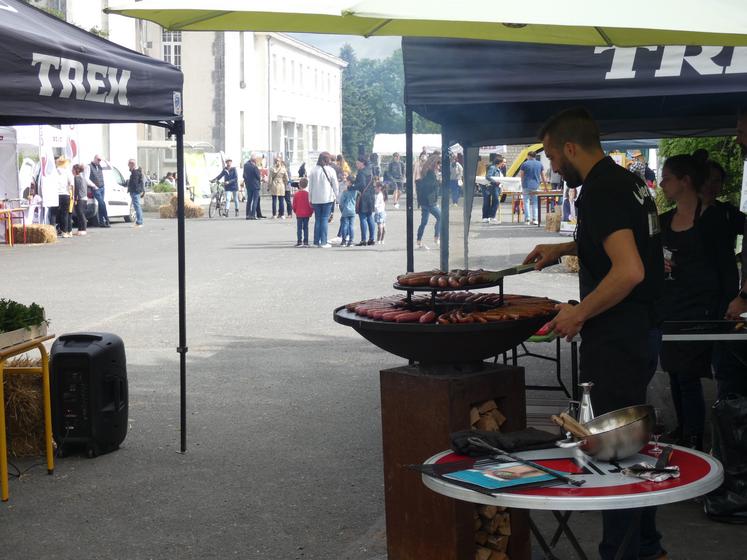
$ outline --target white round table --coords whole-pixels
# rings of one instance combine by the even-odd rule
[[[680,466],[680,478],[657,483],[646,481],[621,474],[615,466],[609,463],[593,460],[578,451],[558,448],[518,453],[514,455],[563,472],[570,472],[571,477],[586,480],[581,488],[563,484],[545,487],[537,487],[507,491],[493,495],[484,494],[450,482],[444,479],[423,474],[422,479],[425,485],[435,492],[454,498],[475,503],[523,509],[577,511],[624,509],[654,506],[686,500],[703,495],[719,487],[723,480],[723,467],[717,460],[704,453],[672,445],[673,449],[670,465]],[[649,445],[638,454],[618,463],[622,468],[641,462],[655,463],[656,457],[649,454]],[[425,464],[439,464],[466,458],[446,450],[428,459]]]
[[[551,510],[559,524],[551,544],[547,544],[530,518],[530,528],[548,558],[556,558],[551,550],[562,532],[567,536],[580,558],[587,558],[567,523],[572,511],[606,510],[640,508],[688,500],[705,494],[719,487],[723,481],[723,468],[720,462],[704,453],[672,445],[673,451],[669,464],[680,466],[680,478],[657,483],[623,475],[615,464],[593,460],[577,450],[556,448],[544,450],[514,453],[519,457],[565,473],[571,477],[586,480],[580,488],[567,484],[511,490],[492,495],[485,494],[427,474],[422,475],[423,483],[432,490],[443,495],[468,502],[529,510]],[[656,463],[656,456],[650,454],[651,444],[636,455],[617,463],[622,468],[641,462]],[[429,458],[424,464],[443,464],[470,459],[446,450]],[[618,553],[624,549],[627,536]]]

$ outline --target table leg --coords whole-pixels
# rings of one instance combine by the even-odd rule
[[[582,560],[588,560],[587,557],[567,523],[567,519],[557,511],[552,512],[558,523],[559,529],[563,532],[578,556]],[[570,517],[569,513],[568,517]]]
[[[550,543],[550,547],[555,547],[563,533],[563,527],[559,525],[554,534],[552,538]],[[563,518],[566,524],[571,516],[572,512],[568,511],[563,513]]]
[[[541,205],[540,198],[538,195],[536,198],[536,202],[538,218],[537,223],[538,221],[538,227],[541,227]]]
[[[547,543],[534,522],[530,516],[528,516],[528,522],[530,531],[534,536],[543,552],[546,559],[549,560],[559,560],[557,556],[555,556],[550,547]]]
[[[7,449],[4,400],[3,377],[5,361],[0,359],[0,499],[4,502],[8,501],[9,497],[8,478],[8,466]]]
[[[54,457],[52,439],[52,424],[51,401],[50,381],[49,370],[49,355],[42,343],[39,348],[41,354],[42,364],[42,379],[43,401],[44,413],[45,435],[45,440],[47,467],[48,474],[53,474],[54,470]]]

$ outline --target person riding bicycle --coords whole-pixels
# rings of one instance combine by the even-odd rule
[[[222,178],[225,179],[224,189],[226,194],[225,209],[227,215],[230,208],[230,201],[232,197],[235,204],[235,215],[238,216],[239,210],[238,187],[238,177],[236,168],[232,166],[232,159],[225,159],[225,167],[218,176],[215,177],[212,181],[217,181]]]

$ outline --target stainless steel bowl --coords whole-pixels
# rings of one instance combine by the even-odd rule
[[[595,459],[605,461],[616,461],[629,457],[642,449],[650,439],[655,422],[653,407],[646,405],[638,405],[613,411],[597,417],[584,425],[591,432],[590,436],[572,441],[567,440],[556,443],[559,447],[568,448],[577,448],[587,455]]]

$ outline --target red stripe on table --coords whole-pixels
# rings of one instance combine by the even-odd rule
[[[708,462],[693,453],[674,449],[669,465],[675,465],[680,467],[680,478],[657,483],[642,480],[630,483],[603,487],[582,487],[578,488],[562,487],[538,487],[516,490],[511,493],[526,495],[571,498],[576,497],[580,498],[591,497],[623,495],[629,495],[680,487],[698,481],[707,475],[711,468]],[[451,453],[437,460],[436,464],[447,463],[469,459],[469,457]],[[552,463],[565,460],[552,458],[552,459],[538,459],[534,461],[542,465],[565,471],[569,465],[553,467]],[[645,455],[649,452],[650,446],[646,446],[640,453]],[[652,457],[652,461],[657,458]]]

